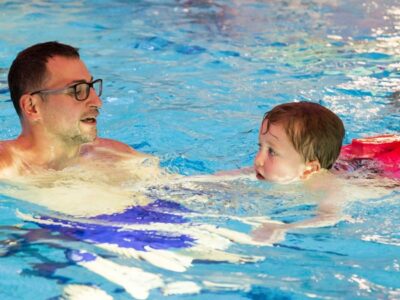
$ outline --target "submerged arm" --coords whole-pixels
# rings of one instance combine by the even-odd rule
[[[284,238],[286,231],[299,228],[312,228],[330,226],[337,224],[343,217],[342,212],[342,208],[346,198],[339,182],[332,174],[322,174],[322,176],[318,175],[317,178],[312,178],[310,182],[305,183],[306,187],[313,193],[318,193],[318,207],[315,216],[309,219],[297,222],[291,223],[276,224],[270,223],[264,223],[262,224],[252,232],[254,239],[261,241],[269,240],[278,235]]]

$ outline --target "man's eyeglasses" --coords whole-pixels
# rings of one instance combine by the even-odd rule
[[[91,82],[80,82],[69,86],[64,88],[54,89],[50,89],[40,90],[30,93],[30,95],[41,94],[59,94],[63,93],[67,94],[69,93],[74,96],[77,101],[82,101],[86,100],[89,96],[90,92],[90,88],[93,88],[98,96],[101,96],[102,92],[102,79],[97,79]]]

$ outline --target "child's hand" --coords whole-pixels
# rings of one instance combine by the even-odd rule
[[[272,223],[263,223],[261,226],[254,230],[251,234],[254,240],[256,241],[265,242],[267,241],[272,244],[277,243],[284,240],[285,238],[285,234],[288,228],[287,224],[281,223],[281,224],[274,222],[270,222]]]

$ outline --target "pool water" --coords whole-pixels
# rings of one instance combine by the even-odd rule
[[[295,222],[315,216],[317,200],[299,184],[280,186],[257,181],[247,176],[230,179],[208,176],[216,172],[250,166],[257,150],[257,133],[263,114],[277,104],[301,100],[317,102],[329,107],[343,119],[346,130],[345,144],[354,138],[384,133],[400,134],[400,6],[397,1],[327,1],[172,1],[53,1],[4,1],[0,3],[0,140],[16,138],[20,131],[19,121],[12,106],[7,86],[8,69],[17,52],[34,43],[55,40],[79,47],[81,55],[94,76],[104,79],[103,104],[98,124],[100,135],[122,141],[141,151],[159,157],[161,166],[170,172],[187,176],[170,182],[133,183],[127,178],[123,185],[110,188],[99,185],[94,189],[92,202],[104,191],[103,198],[120,199],[119,190],[129,187],[130,191],[140,190],[152,202],[120,212],[81,217],[53,211],[8,193],[16,188],[7,182],[0,182],[0,299],[75,299],[81,294],[87,299],[212,299],[400,299],[400,189],[392,182],[363,178],[353,183],[352,200],[345,205],[344,212],[347,218],[334,225],[289,231],[271,244],[256,244],[249,235],[258,222]],[[88,182],[63,189],[62,201],[77,201],[80,189]],[[61,199],[49,189],[48,199],[56,203]],[[114,242],[111,248],[104,241]]]

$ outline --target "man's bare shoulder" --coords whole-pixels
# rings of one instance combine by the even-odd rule
[[[0,161],[1,163],[6,162],[11,162],[12,158],[12,156],[11,152],[13,142],[8,140],[6,141],[0,141]]]
[[[82,145],[81,151],[84,156],[94,156],[102,158],[107,158],[105,157],[119,159],[136,157],[149,156],[145,154],[137,151],[128,145],[119,141],[105,138],[98,138],[93,142],[88,144]]]
[[[5,174],[9,173],[10,168],[12,168],[14,163],[14,159],[13,150],[12,152],[14,142],[9,140],[5,141],[0,141],[0,178],[5,176],[2,175]]]
[[[97,148],[103,148],[120,152],[128,154],[132,154],[135,155],[140,153],[138,152],[128,145],[119,141],[111,139],[103,138],[98,138],[93,142],[93,146]]]

